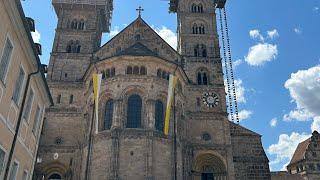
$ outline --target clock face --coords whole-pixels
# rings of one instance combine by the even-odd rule
[[[219,99],[217,95],[213,93],[204,93],[202,99],[204,104],[210,108],[216,107],[219,103]]]

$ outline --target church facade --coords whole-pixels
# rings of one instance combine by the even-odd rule
[[[112,10],[112,0],[83,0],[79,1],[63,0],[53,0],[53,5],[58,17],[58,22],[47,77],[49,87],[56,104],[46,111],[38,155],[38,161],[35,168],[34,179],[83,179],[138,180],[142,179],[155,180],[179,179],[190,180],[227,180],[270,179],[269,162],[262,146],[260,135],[228,120],[222,64],[216,21],[216,8],[213,0],[181,0],[176,2],[178,25],[178,46],[176,51],[166,43],[140,16],[107,43],[100,47],[102,32],[108,32]],[[165,108],[170,73],[178,77],[169,135],[163,134]],[[95,129],[92,73],[102,73],[103,77],[99,102],[99,116],[98,129]],[[177,131],[175,144],[173,129],[175,121]]]

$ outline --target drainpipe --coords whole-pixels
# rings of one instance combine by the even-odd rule
[[[26,87],[24,91],[22,102],[20,107],[21,107],[20,109],[18,118],[14,136],[10,151],[7,163],[6,162],[6,167],[4,176],[4,180],[6,180],[8,177],[9,171],[13,156],[16,145],[16,144],[20,130],[20,128],[22,121],[22,116],[25,104],[26,98],[28,91],[31,78],[33,76],[41,72],[40,71],[40,70],[43,66],[40,64],[38,64],[37,69],[37,71],[30,74],[28,76],[26,84]]]

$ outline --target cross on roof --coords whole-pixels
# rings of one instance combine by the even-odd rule
[[[139,12],[139,17],[141,17],[141,12],[145,10],[140,6],[139,7],[139,8],[135,10]]]

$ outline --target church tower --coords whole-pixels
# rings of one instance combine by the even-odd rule
[[[220,64],[215,64],[220,62],[220,51],[216,20],[216,3],[212,0],[180,0],[171,2],[171,10],[177,13],[178,24],[177,28],[178,34],[178,52],[185,58],[185,71],[191,79],[194,84],[203,85],[211,85],[217,83],[221,83],[222,77],[217,77],[213,76],[215,72],[222,72]],[[205,68],[199,68],[201,67],[207,67]]]
[[[53,0],[53,5],[57,15],[58,21],[50,62],[48,76],[48,80],[55,81],[77,81],[81,79],[90,62],[93,53],[97,51],[101,44],[102,33],[109,31],[112,6],[112,0],[99,0],[101,1],[91,0],[74,1],[68,0]],[[77,69],[77,71],[73,70]]]
[[[102,33],[109,32],[110,23],[113,6],[112,0],[51,0],[58,19],[54,41],[49,64],[47,79],[50,90],[54,100],[54,106],[47,109],[38,153],[38,162],[36,166],[34,175],[36,179],[42,179],[43,177],[51,179],[57,179],[62,176],[65,179],[80,179],[80,173],[74,174],[82,169],[81,164],[83,160],[79,158],[82,152],[80,150],[87,136],[87,114],[82,110],[86,101],[83,101],[84,93],[83,77],[90,64],[95,60],[94,53],[100,48],[101,44]],[[51,172],[54,168],[55,172]]]

